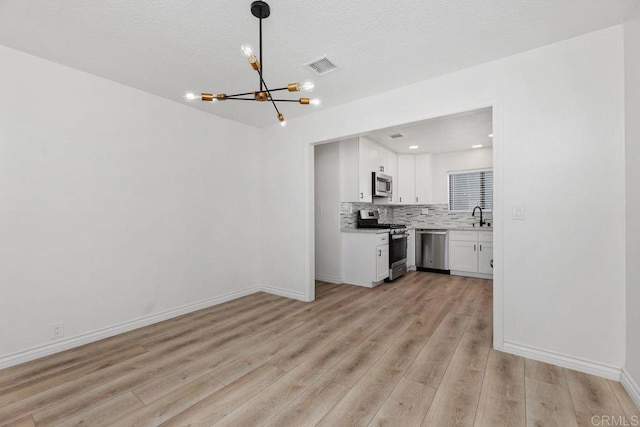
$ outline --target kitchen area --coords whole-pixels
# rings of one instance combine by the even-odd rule
[[[315,146],[315,169],[316,280],[370,287],[393,281],[412,270],[490,279],[493,274],[493,260],[492,203],[493,199],[492,144],[492,113],[490,107],[377,131],[365,135]]]

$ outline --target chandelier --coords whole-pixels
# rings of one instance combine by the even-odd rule
[[[291,83],[286,86],[273,89],[269,89],[264,79],[262,60],[262,20],[270,16],[270,7],[265,1],[253,1],[251,5],[251,12],[255,17],[259,19],[259,59],[255,55],[252,46],[248,44],[243,44],[241,48],[249,63],[253,69],[257,72],[259,79],[259,90],[228,95],[224,93],[215,94],[211,93],[204,93],[198,94],[191,92],[185,93],[184,99],[189,102],[199,100],[214,103],[221,101],[233,100],[266,102],[270,102],[273,106],[276,112],[278,120],[283,127],[287,124],[284,116],[279,110],[276,102],[293,102],[305,105],[319,105],[321,100],[302,97],[297,99],[275,99],[272,95],[273,92],[284,91],[292,92],[313,90],[314,84],[310,81]]]

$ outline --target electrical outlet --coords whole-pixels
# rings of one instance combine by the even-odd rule
[[[524,204],[515,204],[514,206],[513,204],[512,215],[512,219],[515,220],[524,220],[525,218],[525,208]]]
[[[64,336],[64,324],[63,322],[59,322],[52,325],[52,339],[55,339],[60,338]]]

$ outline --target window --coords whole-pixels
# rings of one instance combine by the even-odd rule
[[[492,170],[481,170],[483,171],[463,172],[449,172],[449,211],[472,211],[475,206],[479,206],[484,210],[491,211],[493,199],[493,174]]]

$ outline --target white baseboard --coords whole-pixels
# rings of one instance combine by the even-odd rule
[[[39,346],[26,350],[0,357],[0,369],[16,365],[63,351],[146,326],[199,310],[226,302],[245,296],[252,294],[261,290],[258,286],[241,291],[233,292],[216,297],[185,305],[159,313],[154,314],[116,325],[83,334],[53,343]]]
[[[467,272],[451,270],[449,275],[451,275],[476,278],[492,280],[494,275],[490,274],[480,273]]]
[[[505,341],[502,346],[502,351],[508,353],[547,363],[574,370],[598,376],[617,381],[620,381],[622,369],[618,367],[573,357],[558,353],[514,343],[507,342]]]
[[[328,283],[341,284],[343,283],[341,278],[338,278],[329,276],[319,275],[317,273],[314,280],[326,282]]]
[[[640,387],[636,381],[633,378],[626,368],[623,368],[620,381],[623,386],[635,404],[640,411]]]
[[[280,288],[271,286],[263,286],[258,289],[264,292],[280,296],[297,300],[305,302],[310,302],[311,300],[304,294]]]

